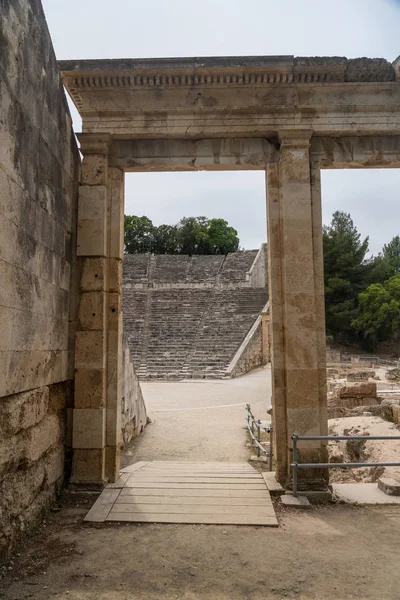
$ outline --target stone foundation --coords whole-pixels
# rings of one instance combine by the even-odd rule
[[[6,557],[9,549],[19,540],[20,536],[34,526],[41,517],[44,511],[53,504],[64,480],[66,459],[68,464],[70,456],[70,442],[67,437],[68,409],[72,402],[72,390],[69,383],[64,383],[43,387],[2,398],[0,404],[0,513],[1,517],[0,560]]]

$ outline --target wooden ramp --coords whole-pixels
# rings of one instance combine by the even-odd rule
[[[106,487],[86,516],[84,521],[101,522],[106,521],[164,523],[217,524],[279,526],[264,478],[247,463],[198,462],[194,463],[154,461],[156,462],[138,462],[122,470],[118,481]]]

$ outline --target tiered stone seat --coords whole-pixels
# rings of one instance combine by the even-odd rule
[[[266,288],[257,289],[247,288],[233,290],[215,290],[213,302],[205,313],[188,366],[188,370],[192,377],[198,377],[223,376],[227,367],[256,319],[268,300],[268,292]]]
[[[125,255],[123,269],[123,279],[124,285],[147,284],[148,282],[148,271],[150,256],[149,254],[136,254],[132,255]]]
[[[227,256],[135,255],[125,257],[124,272],[124,327],[135,368],[140,378],[222,377],[226,371],[227,367],[269,298],[267,288],[251,288],[246,278],[257,254],[256,250],[233,253]]]
[[[257,255],[258,250],[248,250],[246,251],[240,251],[233,253],[227,255],[221,270],[219,277],[220,282],[225,282],[234,284],[240,282],[244,282],[246,273],[249,271]]]
[[[186,277],[186,273],[192,257],[185,255],[156,255],[153,257],[152,280],[153,283],[168,283],[175,284],[184,281]]]
[[[217,255],[193,255],[190,266],[186,278],[186,283],[214,284],[217,276],[225,260],[225,256]]]
[[[129,345],[132,360],[136,369],[140,366],[142,347],[145,335],[146,306],[147,302],[147,291],[141,291],[131,288],[124,288],[123,301],[124,332]]]
[[[172,289],[174,290],[157,290],[151,291],[151,299],[148,330],[147,355],[141,357],[139,376],[163,378],[179,377],[182,368],[193,345],[202,316],[209,303],[213,290],[208,290]]]

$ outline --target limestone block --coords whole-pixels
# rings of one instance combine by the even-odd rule
[[[13,435],[24,429],[26,429],[40,422],[47,412],[49,400],[49,388],[45,386],[37,389],[9,396],[3,399],[0,405],[0,429],[8,435]]]
[[[122,331],[122,294],[113,292],[108,294],[108,305],[109,303],[108,312],[108,324],[109,330],[118,331]]]
[[[28,462],[33,462],[37,460],[53,445],[62,440],[62,431],[60,419],[57,414],[49,414],[39,423],[28,430],[25,439],[24,445],[25,445],[24,457]]]
[[[120,408],[116,409],[107,409],[106,422],[106,443],[108,446],[119,445],[121,441],[121,409]]]
[[[347,374],[347,381],[351,382],[360,381],[368,381],[368,379],[374,377],[375,373],[374,371],[349,371]]]
[[[83,185],[99,186],[99,185],[103,186],[107,185],[108,163],[108,156],[100,154],[85,154],[81,168],[81,181]]]
[[[105,258],[95,258],[90,257],[82,259],[81,268],[80,287],[81,291],[88,292],[93,291],[103,291],[105,284],[105,276],[107,261]]]
[[[45,478],[45,470],[44,461],[38,461],[30,466],[30,468],[13,471],[6,474],[2,482],[0,497],[0,509],[2,513],[2,522],[11,517],[18,517],[25,508],[28,507],[43,486]]]
[[[339,398],[375,398],[376,400],[377,394],[377,386],[375,382],[365,382],[354,385],[342,387],[339,391]]]
[[[47,486],[54,483],[63,476],[64,470],[64,458],[65,460],[64,446],[60,444],[55,447],[49,452],[44,456],[43,463],[46,479]]]
[[[81,294],[80,299],[78,313],[78,324],[77,326],[79,330],[102,330],[105,326],[105,304],[106,296],[104,292],[86,292]]]
[[[104,407],[106,403],[105,386],[105,369],[77,368],[75,374],[75,408],[99,408]]]
[[[78,220],[77,249],[78,256],[106,256],[106,243],[107,233],[106,228],[107,216],[107,188],[104,186],[86,186],[79,187]]]
[[[105,369],[104,335],[104,331],[76,331],[75,350],[75,365],[76,369]]]
[[[68,351],[22,351],[20,352],[0,352],[0,372],[5,374],[0,380],[0,396],[4,396],[36,388],[43,386],[43,383],[51,384],[67,380],[68,364]]]
[[[113,257],[122,259],[123,256],[124,238],[124,173],[120,169],[112,168],[110,170],[110,187],[109,191],[110,195],[110,220],[109,224],[110,232],[110,256]]]
[[[380,477],[378,480],[378,488],[388,495],[393,496],[400,496],[400,482],[393,478],[387,477]]]
[[[73,418],[73,448],[97,449],[105,447],[106,422],[106,411],[104,408],[90,409],[79,409],[74,409]]]
[[[109,258],[108,261],[109,288],[109,292],[117,292],[121,293],[122,287],[122,260],[117,258]]]
[[[392,405],[392,411],[394,423],[400,425],[400,405]]]
[[[101,483],[105,482],[105,448],[74,448],[71,482],[88,483]]]

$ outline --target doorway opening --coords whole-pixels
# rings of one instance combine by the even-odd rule
[[[258,418],[266,419],[271,401],[269,359],[265,349],[269,343],[263,337],[263,318],[267,318],[268,290],[266,231],[265,171],[142,173],[127,174],[125,180],[125,216],[148,217],[148,221],[133,221],[134,233],[139,241],[131,246],[133,254],[125,247],[123,290],[124,347],[128,348],[152,425],[152,434],[139,438],[127,452],[126,460],[159,459],[170,460],[174,457],[184,460],[248,460],[244,428],[245,404],[250,401]],[[162,233],[170,233],[171,244],[161,247]],[[236,246],[231,237],[232,229],[237,238]],[[132,223],[126,218],[127,228]],[[195,239],[191,246],[190,235]]]

